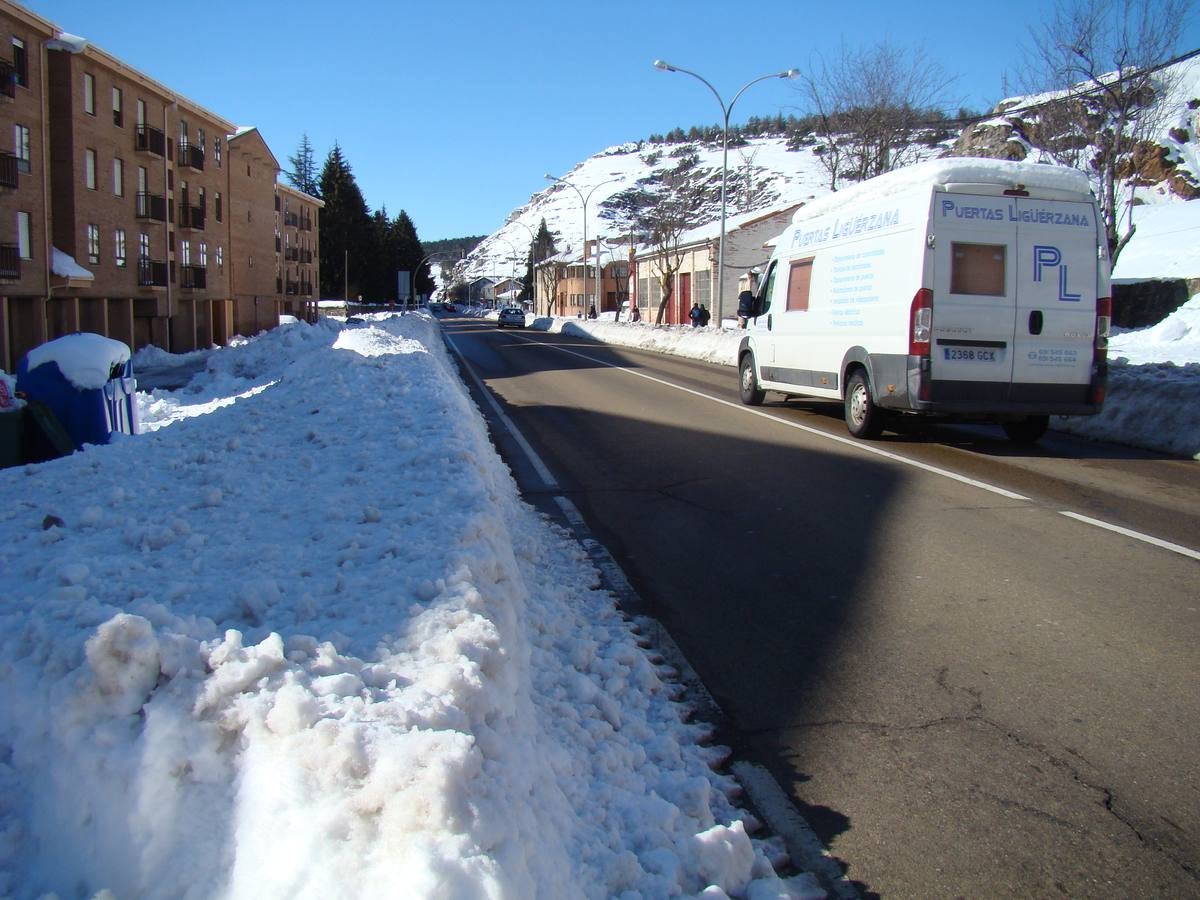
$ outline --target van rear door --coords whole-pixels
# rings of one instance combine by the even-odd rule
[[[1094,203],[1014,197],[1017,214],[1017,299],[1014,343],[1012,400],[1023,403],[1088,403],[1095,334],[1098,258],[1098,228]]]
[[[1017,301],[1017,225],[1010,214],[1011,198],[945,192],[935,194],[931,231],[934,236],[933,321],[930,369],[934,401],[947,404],[998,403],[1006,401],[1013,372],[1013,346]]]

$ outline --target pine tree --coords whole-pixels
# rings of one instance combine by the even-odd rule
[[[311,196],[318,197],[320,188],[318,182],[312,146],[305,132],[295,154],[289,157],[289,162],[293,168],[285,175],[293,187]]]
[[[320,212],[320,232],[321,290],[323,296],[334,297],[342,296],[344,290],[350,297],[363,293],[365,268],[364,250],[369,249],[370,218],[366,204],[355,181],[349,164],[343,156],[339,145],[335,143],[324,164],[319,184],[321,197],[326,204]],[[349,266],[349,278],[346,271],[347,259]]]

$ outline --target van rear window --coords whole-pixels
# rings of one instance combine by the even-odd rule
[[[952,252],[950,293],[955,294],[997,296],[1005,296],[1005,269],[1006,249],[1005,245],[957,243],[952,243]]]
[[[791,311],[799,310],[806,311],[809,307],[809,297],[813,257],[792,262],[790,267],[786,310]]]

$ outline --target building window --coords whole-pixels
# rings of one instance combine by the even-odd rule
[[[12,47],[12,58],[14,70],[14,83],[24,87],[28,87],[28,72],[26,52],[24,41],[16,37],[12,37],[11,41]]]
[[[221,245],[218,245],[216,249],[216,264],[219,271],[223,269],[223,249]]]
[[[115,262],[118,267],[124,268],[126,265],[126,235],[124,229],[119,228],[114,231]]]
[[[144,100],[139,98],[136,102],[136,124],[143,127],[146,123],[146,104]]]
[[[206,136],[203,128],[198,128],[197,133],[197,143],[200,149],[202,155],[206,152]]]
[[[813,261],[813,257],[792,262],[790,267],[786,310],[791,311],[807,311],[809,307],[809,298]]]
[[[251,254],[248,258],[248,266],[249,268],[253,268],[253,258]]]
[[[186,146],[188,142],[189,128],[187,121],[183,119],[179,119],[179,143]]]
[[[202,267],[206,268],[208,263],[207,256],[207,243],[202,241],[198,245],[198,264]]]
[[[113,187],[114,195],[119,196],[124,196],[123,161],[119,158],[114,158],[113,163]]]
[[[215,163],[218,168],[221,167],[222,155],[222,141],[220,137],[214,137],[214,157]]]
[[[698,270],[693,273],[693,293],[695,302],[703,306],[707,306],[711,304],[712,287],[712,270]]]
[[[20,210],[17,215],[18,252],[21,259],[32,259],[31,250],[32,246],[31,233],[31,213]]]
[[[88,259],[91,264],[98,264],[100,255],[100,233],[99,226],[95,224],[89,224],[87,227],[87,243]]]
[[[93,190],[97,190],[96,152],[93,148],[85,148],[85,182],[88,189]]]
[[[222,196],[219,191],[215,195],[214,205],[215,209],[215,217],[217,222],[222,222]]]
[[[148,261],[150,258],[150,239],[148,233],[139,233],[139,261]]]
[[[112,89],[112,99],[113,121],[117,127],[123,127],[122,92],[120,88],[114,86]]]
[[[186,266],[191,264],[190,241],[186,240],[180,240],[180,250],[181,264]]]
[[[252,221],[252,211],[248,207],[247,212],[247,221],[248,223]]]
[[[15,152],[18,162],[18,169],[28,174],[31,170],[31,160],[30,129],[24,125],[16,124],[14,128],[14,136]]]
[[[198,207],[202,212],[206,211],[206,194],[204,186],[198,186]]]
[[[89,73],[84,73],[84,111],[90,115],[95,115],[95,81],[94,76]]]
[[[28,65],[25,44],[22,39],[12,37],[12,59],[14,70],[14,83],[23,87],[28,87]]]

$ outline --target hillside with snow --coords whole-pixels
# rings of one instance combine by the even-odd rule
[[[457,272],[461,278],[523,276],[529,248],[543,218],[556,239],[557,250],[579,253],[584,239],[584,202],[586,198],[587,238],[625,244],[636,229],[632,207],[639,190],[667,171],[686,169],[688,183],[701,191],[703,199],[694,224],[702,225],[720,218],[721,142],[661,143],[634,141],[604,149],[559,177],[571,186],[549,181],[468,256]],[[1191,56],[1161,71],[1159,96],[1154,111],[1157,147],[1140,155],[1154,162],[1137,173],[1129,209],[1139,231],[1119,259],[1114,275],[1119,281],[1200,277],[1200,203],[1188,202],[1200,194],[1200,56]],[[728,160],[728,215],[767,210],[808,201],[830,193],[828,172],[821,160],[821,141],[780,135],[731,142]],[[1048,155],[1035,144],[1037,109],[1054,95],[1005,98],[986,118],[942,140],[912,147],[914,161],[949,155],[1048,161]]]

